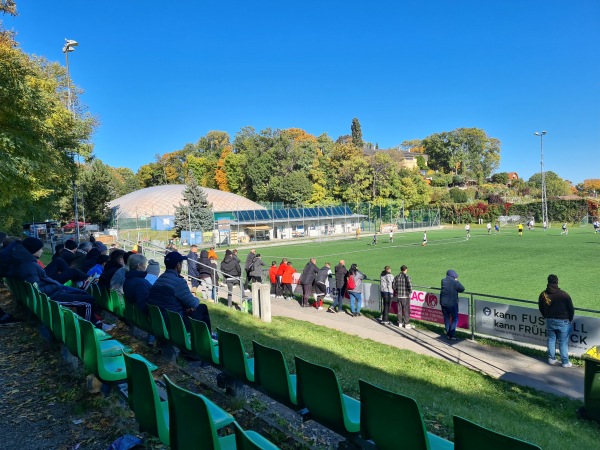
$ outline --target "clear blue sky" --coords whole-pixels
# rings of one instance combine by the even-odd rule
[[[461,127],[478,127],[502,141],[501,171],[515,171],[526,180],[540,169],[540,140],[532,134],[545,129],[544,151],[545,167],[576,183],[588,178],[600,178],[600,1],[596,0],[485,0],[337,1],[172,1],[43,1],[19,0],[17,18],[4,17],[4,25],[18,32],[17,39],[25,51],[64,63],[63,38],[78,40],[80,46],[69,56],[72,81],[86,91],[82,99],[101,122],[94,139],[96,155],[108,165],[129,167],[135,171],[159,154],[181,149],[185,143],[194,142],[211,130],[224,130],[232,136],[243,126],[282,128],[299,127],[316,136],[326,131],[333,139],[349,133],[352,117],[359,117],[364,139],[386,149],[407,140]]]

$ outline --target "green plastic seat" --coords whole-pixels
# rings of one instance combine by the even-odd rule
[[[233,422],[234,427],[236,447],[237,450],[274,450],[279,448],[257,432],[249,430],[243,430],[241,426],[236,422]]]
[[[167,311],[169,325],[169,329],[170,341],[181,349],[190,351],[191,349],[190,332],[189,334],[186,328],[182,317],[179,313],[168,310]]]
[[[204,361],[212,361],[212,364],[219,365],[219,354],[218,341],[213,339],[205,322],[199,321],[194,319],[190,319],[191,329],[190,337],[191,343],[191,352]]]
[[[134,413],[139,426],[140,431],[149,433],[159,438],[163,444],[170,445],[169,436],[169,419],[168,402],[161,399],[149,366],[143,358],[136,354],[127,354],[123,353],[127,375],[128,389],[128,402],[131,409]]]
[[[124,360],[122,353],[116,355],[106,356],[102,354],[101,343],[94,334],[94,325],[90,322],[80,318],[79,322],[81,337],[81,343],[82,359],[85,369],[94,375],[103,382],[115,382],[125,380],[127,376]],[[151,370],[156,370],[157,367],[149,362],[147,362]],[[125,349],[119,342],[118,344],[122,346],[121,350]],[[102,341],[112,343],[111,341]]]
[[[454,446],[455,450],[502,450],[506,449],[513,450],[542,450],[537,445],[490,430],[458,416],[454,416]]]
[[[111,290],[109,294],[109,311],[118,316],[119,317],[125,317],[125,304],[123,296],[117,291]]]
[[[308,362],[296,356],[295,361],[297,377],[297,398],[299,406],[307,408],[314,420],[342,435],[354,434],[360,432],[360,402],[342,393],[340,386],[334,371],[330,368]]]
[[[218,437],[217,431],[233,422],[233,417],[201,394],[197,394],[179,387],[172,383],[168,376],[164,375],[167,389],[169,414],[170,418],[170,441],[172,450],[195,450],[199,448],[223,450],[236,449],[236,443],[234,434],[224,437]]]
[[[255,379],[254,376],[254,359],[247,356],[242,342],[239,335],[217,328],[219,340],[219,356],[221,364],[225,371],[232,376],[243,381],[253,383]]]
[[[134,304],[130,302],[124,300],[123,305],[123,316],[130,324],[135,325],[137,326],[136,315],[134,308]]]
[[[81,344],[81,338],[79,324],[79,316],[70,309],[62,306],[63,324],[64,325],[63,332],[63,341],[71,354],[81,359],[82,359]],[[105,332],[95,327],[94,328],[94,332],[98,340],[103,341],[112,340],[112,336]],[[113,352],[118,351],[121,349],[115,348],[111,349],[107,348],[106,349]]]
[[[288,406],[297,406],[297,382],[296,375],[291,375],[288,370],[286,361],[281,351],[265,346],[253,341],[254,367],[255,382],[262,387],[269,396]]]
[[[140,328],[148,333],[153,333],[152,327],[149,316],[140,309],[137,305],[133,304],[133,308],[135,320],[135,324]]]
[[[40,313],[39,317],[43,324],[51,330],[51,323],[52,319],[51,314],[49,302],[50,300],[47,295],[42,293],[40,296]]]
[[[148,305],[149,316],[153,333],[156,337],[166,341],[170,340],[170,335],[163,316],[159,307],[155,305]]]
[[[360,430],[362,438],[373,441],[377,449],[397,449],[401,444],[401,448],[409,450],[450,450],[454,448],[453,443],[427,431],[417,402],[412,398],[377,387],[361,379],[359,381],[361,406],[360,413]]]
[[[51,315],[51,325],[52,323],[51,331],[54,337],[60,342],[64,342],[64,321],[63,317],[62,308],[57,301],[50,300],[49,303]]]
[[[93,284],[94,288],[92,294],[96,301],[97,306],[102,309],[106,311],[112,311],[112,306],[109,293],[105,288],[99,285]]]

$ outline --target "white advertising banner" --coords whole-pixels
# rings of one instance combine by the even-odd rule
[[[506,339],[529,343],[545,347],[547,336],[545,321],[538,309],[479,300],[475,300],[475,312],[476,332]],[[572,325],[572,332],[569,339],[569,353],[579,357],[592,346],[600,344],[600,319],[591,317],[575,316]]]

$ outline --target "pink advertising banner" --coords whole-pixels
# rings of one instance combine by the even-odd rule
[[[439,295],[436,293],[421,291],[413,291],[410,300],[410,317],[414,319],[443,324],[444,322],[443,315],[439,301]],[[459,307],[458,328],[469,329],[469,298],[459,297]],[[390,312],[397,313],[398,309],[398,304],[392,301]]]

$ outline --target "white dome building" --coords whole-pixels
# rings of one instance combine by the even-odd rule
[[[157,216],[174,216],[176,207],[185,202],[182,194],[187,185],[181,184],[176,185],[163,185],[146,188],[127,194],[111,201],[108,205],[113,211],[113,215],[117,220],[130,219],[144,219]],[[216,216],[220,213],[244,210],[264,210],[265,208],[257,203],[235,194],[205,187],[200,187],[206,194]]]

